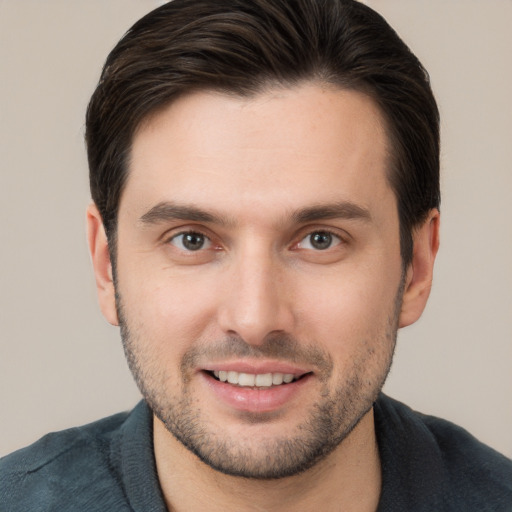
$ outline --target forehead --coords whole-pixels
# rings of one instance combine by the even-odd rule
[[[389,201],[390,190],[386,176],[388,157],[388,143],[383,118],[375,103],[362,93],[308,84],[289,89],[272,89],[249,98],[236,97],[208,91],[198,92],[182,97],[144,122],[134,136],[127,184],[121,200],[120,214],[125,203],[143,213],[161,201],[183,201],[234,216],[241,215],[244,207],[251,206],[254,212],[264,209],[295,209],[321,202],[358,201],[367,208],[373,203]]]

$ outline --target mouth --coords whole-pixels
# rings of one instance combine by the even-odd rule
[[[283,373],[279,372],[269,373],[257,373],[259,374],[240,372],[219,370],[221,371],[206,371],[209,375],[218,381],[228,383],[243,388],[261,388],[265,389],[283,386],[297,381],[307,376],[311,372],[298,375],[290,373]]]
[[[308,384],[314,383],[314,373],[308,369],[301,369],[293,365],[277,362],[255,363],[241,361],[213,365],[208,368],[202,368],[200,373],[213,401],[209,401],[210,405],[215,403],[227,405],[228,410],[250,413],[259,413],[276,412],[297,402],[304,392],[303,390],[311,388]]]

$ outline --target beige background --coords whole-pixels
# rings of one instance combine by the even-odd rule
[[[84,110],[108,51],[135,20],[160,3],[154,0],[0,0],[0,244],[0,455],[21,447],[49,431],[77,425],[133,406],[139,396],[125,365],[117,329],[109,327],[99,314],[85,240],[84,211],[89,199],[83,135]],[[366,2],[384,14],[429,69],[443,118],[443,207],[442,244],[431,301],[422,321],[400,333],[398,353],[386,391],[420,410],[452,419],[507,455],[512,456],[512,133],[512,2],[508,0],[375,0]]]

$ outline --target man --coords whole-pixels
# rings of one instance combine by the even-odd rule
[[[418,414],[380,394],[391,363],[397,330],[418,320],[428,298],[439,237],[439,164],[438,111],[423,67],[380,16],[358,2],[342,0],[174,0],[138,21],[110,54],[87,113],[87,140],[93,205],[88,210],[88,236],[102,312],[110,323],[119,325],[129,366],[145,399],[129,414],[121,414],[82,428],[55,434],[3,460],[0,499],[6,510],[313,510],[510,510],[512,506],[512,463],[450,423]]]

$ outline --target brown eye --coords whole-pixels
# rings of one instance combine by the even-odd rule
[[[186,251],[198,251],[202,249],[206,249],[210,247],[211,243],[209,239],[204,235],[200,233],[196,232],[187,232],[185,233],[180,233],[172,237],[170,243],[180,249]]]

